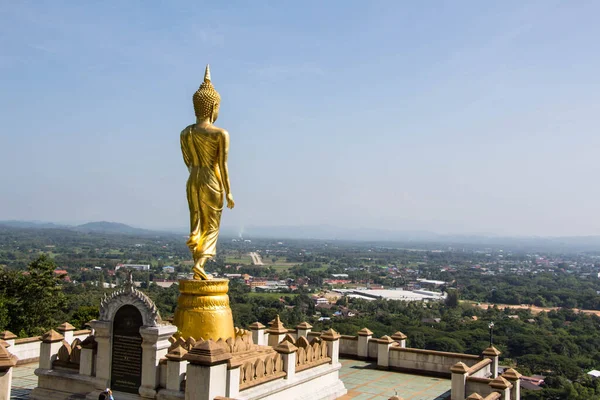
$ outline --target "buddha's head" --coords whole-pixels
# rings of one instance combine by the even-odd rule
[[[220,103],[220,95],[215,89],[211,82],[211,79],[209,65],[207,65],[205,72],[204,81],[193,95],[193,103],[196,116],[199,120],[209,118],[211,122],[217,121]]]

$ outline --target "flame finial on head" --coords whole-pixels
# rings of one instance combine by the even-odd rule
[[[210,66],[207,64],[205,71],[203,82],[193,96],[193,100],[195,113],[198,118],[202,118],[211,117],[214,107],[220,103],[220,96],[214,87],[211,81]]]
[[[204,82],[209,82],[211,81],[210,68],[209,64],[206,65],[206,66],[204,78]]]

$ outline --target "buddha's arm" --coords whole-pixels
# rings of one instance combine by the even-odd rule
[[[220,138],[219,161],[219,168],[221,172],[222,176],[222,181],[226,195],[231,195],[230,187],[230,183],[229,179],[227,162],[229,146],[229,135],[227,131],[223,131]]]
[[[191,157],[188,146],[187,141],[187,133],[186,135],[187,128],[181,133],[180,138],[180,142],[183,158],[189,172],[191,165]]]

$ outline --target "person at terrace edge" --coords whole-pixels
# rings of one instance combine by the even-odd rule
[[[227,161],[229,146],[229,135],[227,131],[212,125],[218,118],[220,102],[220,96],[211,83],[210,70],[207,64],[203,83],[193,96],[193,103],[197,121],[183,130],[180,135],[182,152],[184,161],[190,173],[187,183],[187,197],[190,213],[190,234],[187,244],[193,254],[194,264],[194,279],[201,280],[212,279],[204,270],[204,265],[208,259],[215,256],[223,204],[223,194],[225,193],[227,201],[227,207],[231,209],[235,205],[230,189]]]
[[[99,400],[114,400],[114,398],[112,394],[112,390],[108,388],[106,390],[99,395]]]

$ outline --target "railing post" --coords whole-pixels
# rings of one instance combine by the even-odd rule
[[[491,365],[492,373],[492,378],[496,378],[498,377],[499,355],[502,353],[493,346],[491,346],[489,347],[483,351],[482,355],[487,358],[490,358],[492,361],[492,367]]]
[[[15,346],[15,340],[17,337],[16,335],[11,332],[7,330],[6,331],[0,332],[0,340],[4,340],[8,345],[9,346]]]
[[[372,338],[373,332],[369,330],[369,329],[365,327],[357,332],[358,336],[358,344],[357,355],[359,359],[367,359],[369,356],[369,348],[368,344],[371,338]]]
[[[511,390],[513,386],[510,382],[501,376],[499,376],[490,382],[489,385],[494,391],[500,392],[501,396],[501,400],[511,400]]]
[[[282,358],[283,369],[286,373],[285,380],[291,381],[295,379],[296,359],[297,353],[295,352],[299,349],[295,345],[288,341],[283,341],[273,349],[280,354]]]
[[[265,330],[266,327],[264,325],[257,321],[250,325],[249,328],[251,330],[252,334],[253,343],[259,345],[266,345],[264,336]]]
[[[280,319],[278,314],[275,319],[271,325],[266,331],[269,335],[268,341],[268,345],[272,347],[276,347],[283,339],[288,332],[287,327],[286,329]]]
[[[226,396],[227,376],[227,361],[233,356],[224,347],[211,340],[207,340],[198,344],[184,356],[184,360],[190,361],[187,367],[186,379],[185,400],[212,400],[218,396]]]
[[[326,331],[321,335],[321,339],[327,342],[327,356],[331,358],[331,362],[334,366],[339,363],[339,346],[340,342],[339,340],[341,336],[338,332],[330,328],[330,329]]]
[[[140,328],[140,334],[143,340],[141,345],[142,349],[142,374],[141,385],[139,391],[140,396],[143,397],[154,399],[156,395],[156,389],[159,385],[159,362],[161,358],[165,356],[170,345],[169,339],[177,330],[176,326],[172,325],[158,325],[160,326],[144,327]]]
[[[95,371],[94,370],[94,357],[97,351],[97,343],[95,340],[94,336],[90,335],[85,340],[81,342],[81,354],[80,359],[79,374],[89,376],[93,376]]]
[[[296,326],[297,332],[297,337],[298,339],[301,335],[302,336],[307,338],[309,332],[311,332],[312,326],[307,322],[303,322]]]
[[[97,353],[95,363],[95,367],[96,377],[103,380],[101,387],[97,387],[97,389],[104,389],[110,384],[111,368],[112,344],[111,332],[112,326],[110,321],[106,321],[93,320],[90,323],[94,331],[94,336],[97,343]]]
[[[40,369],[52,369],[52,363],[56,360],[58,351],[62,346],[63,336],[54,330],[50,330],[41,337],[40,351],[39,366]]]
[[[394,341],[398,343],[401,348],[406,348],[406,342],[407,336],[401,332],[400,331],[396,331],[391,337]]]
[[[241,366],[240,364],[236,365],[228,365],[227,374],[227,379],[226,396],[229,398],[235,398],[239,395],[240,385],[240,380]]]
[[[511,390],[511,394],[510,396],[511,400],[520,400],[521,396],[520,395],[520,379],[522,375],[513,368],[509,368],[503,373],[502,377],[509,381],[513,386]]]
[[[451,400],[464,400],[466,396],[466,380],[468,372],[468,366],[462,362],[458,362],[450,368],[451,374]]]
[[[392,338],[388,336],[384,336],[378,340],[377,365],[378,368],[387,369],[389,366],[389,354],[390,348],[394,342]]]
[[[183,359],[187,352],[182,346],[178,346],[166,355],[167,361],[167,366],[166,389],[170,391],[179,392],[181,389],[181,383],[183,382],[188,363]]]
[[[10,346],[6,341],[0,339],[0,400],[9,400],[11,395],[12,373],[12,368],[16,365],[17,361],[17,357],[9,352],[6,348]]]
[[[56,330],[61,334],[64,336],[64,340],[68,342],[70,344],[73,342],[75,327],[68,322],[64,322],[64,323],[58,326]]]

